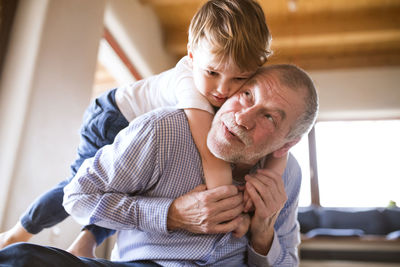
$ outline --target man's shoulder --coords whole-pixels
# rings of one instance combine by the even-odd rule
[[[183,125],[187,125],[188,124],[186,116],[183,110],[173,107],[162,107],[164,108],[159,108],[146,113],[142,115],[135,119],[132,123],[138,125],[145,125],[150,126],[153,128],[179,128]]]
[[[285,184],[285,188],[286,188],[291,185],[292,186],[296,186],[294,187],[300,186],[302,178],[302,173],[301,168],[297,160],[293,155],[292,153],[289,153],[287,164],[283,175],[283,179]]]

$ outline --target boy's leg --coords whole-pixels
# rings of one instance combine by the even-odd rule
[[[65,180],[60,183],[55,187],[42,195],[34,201],[25,213],[20,220],[22,226],[30,233],[34,235],[38,233],[44,229],[52,226],[62,221],[69,216],[62,206],[63,198],[63,190],[64,186],[68,184],[69,180]]]
[[[18,242],[27,242],[33,235],[25,230],[25,229],[21,224],[19,220],[12,228],[5,232],[1,233],[0,234],[0,249],[4,248],[9,245]]]
[[[10,246],[0,251],[0,266],[9,267],[19,266],[20,267],[54,267],[52,266],[63,267],[79,266],[86,267],[145,267],[160,266],[150,261],[126,262],[114,262],[102,259],[79,258],[61,249],[50,247],[46,247],[28,243],[19,243]]]
[[[115,101],[115,90],[114,90],[97,98],[90,112],[92,114],[98,114],[95,119],[85,116],[85,121],[81,133],[81,137],[86,139],[86,141],[81,143],[78,149],[78,153],[82,161],[77,164],[79,167],[82,163],[84,158],[88,158],[87,151],[90,151],[93,147],[97,147],[96,151],[100,148],[113,142],[117,134],[123,129],[128,126],[129,122],[125,118],[119,110]],[[105,239],[115,233],[116,231],[92,225],[90,226],[86,226],[85,229],[67,250],[77,256],[94,257],[94,251],[97,245],[101,244]],[[72,170],[76,173],[78,168]]]
[[[50,227],[63,220],[68,216],[62,205],[63,197],[63,188],[68,182],[67,180],[60,183],[51,190],[45,193],[35,200],[21,217],[19,222],[16,223],[14,227],[5,232],[0,234],[0,249],[17,242],[27,242],[33,235],[38,233],[45,228]]]
[[[119,111],[115,102],[115,90],[111,90],[98,98],[91,104],[85,113],[83,125],[81,131],[81,141],[78,150],[78,157],[75,162],[71,165],[71,170],[72,174],[71,178],[62,182],[52,189],[37,199],[34,202],[21,218],[21,224],[28,234],[36,234],[44,228],[50,227],[64,220],[68,215],[65,211],[62,205],[63,197],[63,188],[70,181],[85,159],[94,156],[98,149],[105,145],[112,143],[117,133],[129,124]],[[16,240],[13,242],[20,241],[28,241],[26,240]],[[0,243],[2,238],[0,235]]]
[[[104,228],[94,225],[88,225],[82,230],[78,236],[70,246],[67,251],[76,256],[82,257],[95,258],[95,251],[96,247],[104,241],[108,237],[114,234],[115,230]]]

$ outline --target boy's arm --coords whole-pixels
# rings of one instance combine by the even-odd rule
[[[202,161],[204,175],[206,184],[208,189],[211,189],[223,185],[227,185],[232,183],[232,174],[230,164],[222,160],[215,157],[209,150],[207,146],[207,136],[210,129],[213,118],[213,115],[208,112],[202,110],[196,109],[184,109],[186,115],[190,126],[191,132],[197,148],[199,151]]]

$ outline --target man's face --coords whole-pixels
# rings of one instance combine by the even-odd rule
[[[291,142],[285,138],[289,132],[291,126],[301,114],[304,109],[304,99],[305,90],[293,90],[285,87],[280,84],[276,71],[269,70],[256,75],[243,86],[237,93],[227,100],[214,117],[213,123],[207,139],[207,144],[211,152],[217,157],[232,163],[254,164],[262,157],[283,148]]]
[[[237,65],[231,60],[222,63],[211,51],[211,48],[207,41],[202,41],[201,45],[195,49],[189,49],[189,57],[192,61],[194,82],[197,89],[213,106],[220,107],[228,98],[238,91],[243,84],[253,75],[257,68],[251,71],[241,71]]]

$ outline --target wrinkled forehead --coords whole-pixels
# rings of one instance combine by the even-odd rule
[[[278,73],[274,71],[267,69],[260,71],[260,68],[251,78],[246,81],[245,86],[250,87],[258,87],[261,89],[265,88],[271,85],[272,81],[273,82],[277,83],[278,86],[282,86]]]

